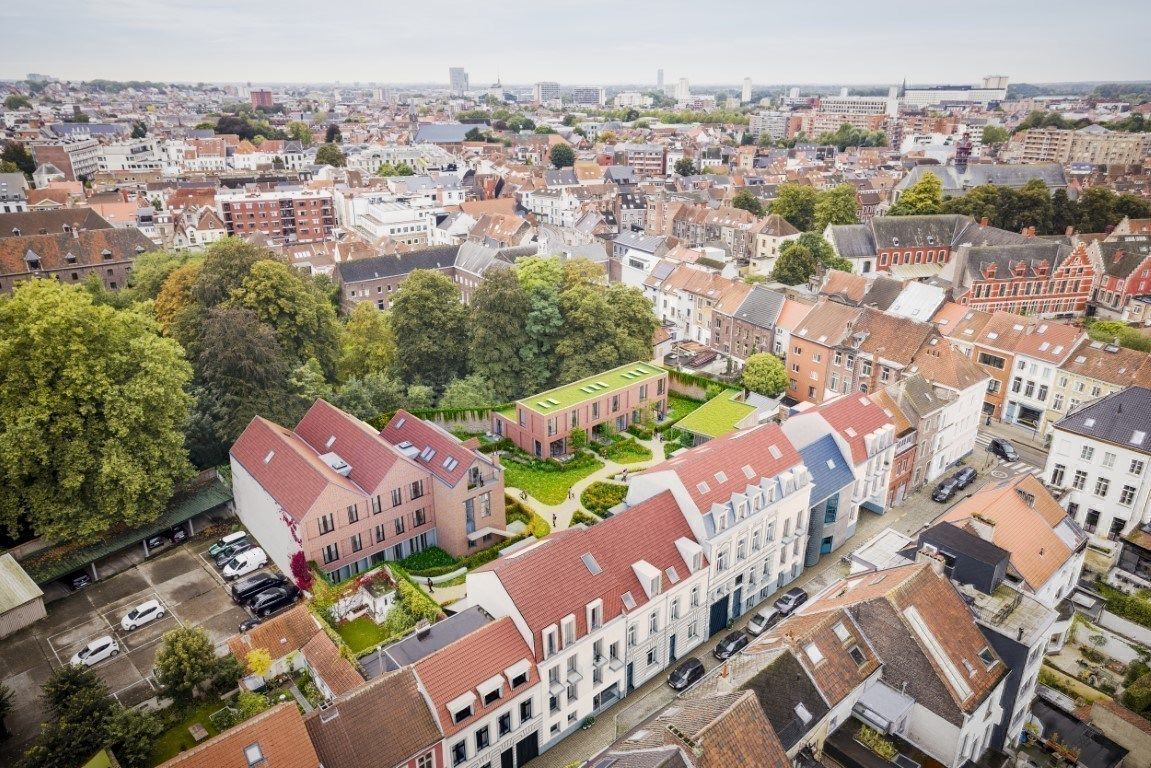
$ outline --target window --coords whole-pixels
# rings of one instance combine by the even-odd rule
[[[379,543],[384,541],[386,537],[385,534],[385,526],[382,524],[374,526],[374,530],[375,542]]]
[[[1141,460],[1133,459],[1130,464],[1129,471],[1131,474],[1140,475],[1144,468],[1144,462]]]
[[[575,642],[576,630],[576,622],[573,616],[563,618],[562,623],[563,644],[565,648],[570,646]]]
[[[1051,484],[1054,486],[1061,486],[1063,482],[1066,468],[1063,464],[1055,464],[1053,468],[1051,479]]]
[[[1121,490],[1120,504],[1127,506],[1132,505],[1136,494],[1136,487],[1129,485],[1124,485]]]
[[[544,652],[545,658],[552,656],[558,651],[558,638],[557,631],[554,625],[543,631],[544,637]]]
[[[1094,494],[1102,498],[1106,497],[1109,487],[1109,480],[1105,478],[1101,477],[1097,479],[1094,490]]]
[[[1076,470],[1072,483],[1072,487],[1077,490],[1083,490],[1084,488],[1087,477],[1087,473],[1082,470]]]
[[[1093,459],[1094,451],[1094,447],[1086,445],[1081,447],[1081,459],[1089,461]]]
[[[489,727],[485,727],[477,730],[475,734],[476,738],[476,747],[478,751],[485,749],[490,745],[490,731]]]
[[[339,559],[338,545],[334,543],[325,546],[323,550],[323,561],[325,564],[333,562]]]
[[[619,408],[619,395],[613,395],[611,403],[611,410],[613,413],[618,412]]]
[[[1116,454],[1109,452],[1105,452],[1104,455],[1102,464],[1104,468],[1113,468],[1115,463],[1116,458]]]
[[[804,646],[804,650],[812,663],[817,664],[824,660],[825,658],[818,647],[813,643],[809,643]]]
[[[455,723],[459,723],[470,717],[473,713],[472,707],[470,704],[460,709],[452,712],[453,722]]]
[[[511,713],[505,713],[499,717],[497,728],[499,737],[503,737],[511,733],[512,727],[512,717]]]
[[[690,602],[692,608],[699,607],[700,603],[700,589],[698,586],[694,586],[691,591]]]
[[[843,623],[841,621],[832,627],[838,639],[842,642],[846,641],[850,639],[850,634]]]
[[[319,534],[322,535],[326,534],[334,530],[334,515],[330,513],[329,514],[321,516],[318,521],[319,529]]]
[[[637,631],[635,625],[628,626],[627,635],[627,643],[628,647],[635,647],[637,644]]]
[[[1062,394],[1056,394],[1053,399],[1053,409],[1057,411],[1062,410],[1064,399]]]
[[[434,762],[434,758],[432,753],[429,753],[422,755],[418,758],[416,768],[433,768]]]
[[[418,527],[427,523],[426,508],[421,508],[414,511],[413,514],[413,527]]]
[[[265,762],[265,759],[258,743],[245,747],[245,756],[248,762],[249,767],[260,765]]]
[[[357,523],[358,519],[358,505],[354,504],[347,507],[348,521],[349,524]]]
[[[399,517],[394,520],[395,532],[396,536],[404,534],[405,529],[405,520],[403,517]]]
[[[647,655],[647,664],[649,667],[658,664],[658,655],[655,649],[653,648],[648,650]]]
[[[659,628],[658,613],[656,612],[652,612],[649,617],[649,634],[654,634],[658,632]]]
[[[411,483],[411,487],[410,498],[414,500],[422,497],[424,493],[423,480],[418,480]]]
[[[461,741],[452,746],[452,754],[453,766],[460,765],[467,761],[467,749],[466,742]]]
[[[860,648],[856,645],[852,645],[848,651],[849,655],[858,666],[862,666],[866,663],[866,659]]]
[[[391,491],[391,501],[393,507],[398,506],[402,503],[402,493],[401,489],[397,488]]]
[[[483,700],[484,705],[487,706],[502,698],[502,685],[484,695]]]
[[[532,703],[531,699],[529,699],[520,703],[520,719],[521,723],[531,719],[532,715]]]
[[[371,502],[372,514],[379,514],[382,510],[382,504],[380,496],[376,495],[377,496],[372,497]]]
[[[350,538],[351,548],[353,553],[361,551],[363,547],[362,544],[362,535],[358,533]]]
[[[861,374],[865,376],[869,376],[872,372],[872,362],[869,360],[864,360],[862,363]]]
[[[983,647],[979,653],[980,658],[986,667],[989,669],[994,666],[997,660],[988,646]]]
[[[992,394],[999,393],[1001,386],[1001,382],[996,379],[989,379],[987,386],[987,392]]]

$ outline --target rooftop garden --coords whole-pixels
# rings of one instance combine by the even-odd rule
[[[702,406],[705,401],[693,399],[673,393],[668,393],[668,410],[664,420],[660,425],[664,427],[674,424]]]
[[[547,414],[569,408],[582,402],[621,390],[641,382],[655,380],[666,372],[652,363],[638,362],[624,365],[597,375],[593,376],[522,399],[520,403],[538,413]]]
[[[733,431],[739,422],[755,412],[755,408],[739,399],[743,395],[740,390],[728,389],[692,411],[676,424],[677,429],[710,438],[718,437]]]

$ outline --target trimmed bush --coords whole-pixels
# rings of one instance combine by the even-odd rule
[[[448,568],[443,573],[449,572],[458,566],[458,560],[454,557],[439,547],[433,546],[408,556],[399,562],[402,568],[412,573],[418,573],[422,575],[436,575],[426,572],[430,569]]]
[[[585,508],[594,513],[601,516],[607,514],[610,509],[623,501],[626,496],[628,487],[622,484],[604,481],[598,481],[589,485],[581,494],[580,501]]]
[[[630,426],[627,431],[636,437],[642,440],[650,440],[654,435],[653,429],[642,424],[637,423]]]
[[[583,524],[589,526],[593,525],[601,521],[600,519],[582,511],[583,510],[577,510],[572,513],[571,524],[574,525]]]

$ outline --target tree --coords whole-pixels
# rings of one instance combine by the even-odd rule
[[[0,143],[4,147],[0,153],[0,161],[10,162],[26,175],[31,176],[37,168],[37,164],[32,154],[23,143],[13,141],[4,141]]]
[[[309,125],[301,121],[290,121],[287,125],[287,134],[289,138],[300,142],[303,147],[310,147],[313,142],[313,137],[311,129]]]
[[[10,298],[0,304],[0,451],[6,458],[0,467],[0,521],[14,533],[24,520],[39,534],[58,540],[91,541],[117,525],[135,526],[154,520],[165,508],[176,487],[190,476],[182,435],[190,401],[184,391],[192,373],[176,342],[162,338],[154,321],[143,312],[95,305],[86,292],[44,279],[20,283]]]
[[[449,383],[438,403],[438,408],[453,409],[477,408],[499,404],[501,402],[495,394],[492,384],[480,375],[472,374],[462,378],[456,379]]]
[[[4,101],[5,108],[9,110],[16,110],[24,108],[32,108],[32,103],[26,96],[19,94],[10,94]]]
[[[488,383],[492,390],[494,403],[509,402],[533,391],[525,388],[538,386],[546,382],[548,374],[546,362],[533,355],[533,345],[528,326],[532,309],[532,300],[513,269],[496,269],[488,271],[472,295],[469,324],[471,335],[469,355],[470,369]]]
[[[476,142],[486,142],[488,138],[479,127],[473,127],[466,132],[465,137],[465,141]]]
[[[406,391],[399,380],[383,372],[373,372],[360,377],[349,378],[344,384],[332,397],[332,404],[362,420],[369,421],[405,405],[406,401]]]
[[[342,143],[342,133],[340,127],[335,124],[329,124],[326,129],[324,143],[329,144]]]
[[[198,328],[193,327],[198,321],[198,313],[199,307],[194,298],[194,291],[203,268],[202,262],[196,261],[176,268],[165,278],[154,300],[153,312],[162,331],[167,335],[183,341],[186,349],[190,347],[191,337],[198,332]],[[151,286],[144,282],[142,290],[149,290]]]
[[[563,330],[563,317],[560,306],[560,286],[563,274],[558,259],[546,257],[528,257],[517,261],[516,275],[528,299],[529,309],[525,321],[525,332],[529,343],[520,348],[519,355],[523,362],[522,377],[518,382],[504,382],[487,370],[476,368],[499,388],[519,389],[518,396],[544,389],[554,380],[554,347]]]
[[[609,286],[606,292],[606,299],[612,311],[609,321],[614,333],[618,364],[651,359],[652,354],[652,340],[659,323],[652,309],[651,304],[643,295],[640,289],[617,283]]]
[[[854,187],[847,184],[840,184],[830,190],[825,191],[819,194],[816,202],[814,215],[813,228],[815,232],[823,232],[828,225],[844,225],[858,223],[858,199]]]
[[[1028,227],[1035,227],[1037,233],[1045,234],[1051,232],[1053,221],[1053,204],[1050,190],[1041,179],[1032,179],[1027,182],[1017,191],[1013,191],[1009,198],[1011,219],[1005,222],[1008,226],[1003,227],[1015,231],[1020,231]]]
[[[1001,126],[991,125],[987,125],[982,129],[981,142],[984,146],[993,146],[1002,144],[1007,142],[1010,136],[1009,131]]]
[[[310,592],[313,586],[314,580],[314,575],[303,551],[295,551],[290,559],[290,567],[292,575],[297,587],[302,591],[306,592]]]
[[[1130,193],[1122,193],[1117,196],[1113,209],[1113,217],[1117,223],[1124,218],[1137,219],[1151,218],[1151,202],[1140,196]]]
[[[765,208],[761,200],[754,195],[749,189],[744,188],[735,194],[731,202],[732,207],[747,211],[758,217],[763,217],[766,213]]]
[[[777,397],[787,390],[789,383],[789,379],[783,363],[778,357],[769,353],[757,353],[748,357],[746,361],[742,376],[742,382],[745,389],[769,397]]]
[[[133,126],[129,137],[136,139],[147,137],[147,126],[143,121],[137,120],[133,122]]]
[[[204,250],[203,269],[197,279],[193,293],[194,300],[206,310],[228,301],[233,290],[240,288],[254,265],[259,261],[272,258],[272,253],[266,249],[240,238],[228,237],[210,245]]]
[[[936,174],[928,170],[923,173],[917,181],[905,189],[897,201],[888,212],[889,215],[928,215],[941,213],[943,200],[942,189],[942,182]]]
[[[682,157],[674,163],[674,171],[677,175],[685,177],[688,176],[696,175],[697,171],[695,164],[690,158]]]
[[[795,285],[807,282],[814,275],[825,269],[836,269],[851,270],[850,263],[837,257],[830,245],[819,235],[812,233],[805,233],[796,240],[785,243],[780,249],[780,255],[775,264],[771,276],[772,280],[790,285]]]
[[[382,177],[403,176],[413,176],[415,172],[413,168],[405,162],[394,164],[389,162],[385,162],[380,165],[377,171],[377,175]]]
[[[66,665],[54,670],[42,688],[41,699],[48,717],[34,743],[25,753],[19,768],[77,768],[107,744],[109,725],[117,710],[117,704],[111,699],[108,687],[89,667]]]
[[[560,169],[573,166],[576,158],[574,151],[568,144],[558,144],[553,146],[549,154],[549,159],[555,168]]]
[[[232,292],[229,304],[237,304],[251,310],[259,320],[273,330],[283,352],[298,364],[311,359],[317,360],[328,378],[334,377],[339,345],[339,330],[336,315],[331,305],[315,286],[292,267],[277,261],[263,260],[255,263],[239,288]]]
[[[139,254],[134,260],[128,282],[132,298],[139,300],[156,299],[165,282],[174,271],[192,261],[198,261],[198,258],[186,252],[176,252],[157,250]]]
[[[123,768],[149,768],[152,764],[152,754],[157,740],[163,733],[165,729],[159,718],[150,712],[120,707],[109,720],[107,727],[107,745]]]
[[[11,736],[6,723],[6,717],[14,710],[14,692],[6,685],[0,682],[0,741],[4,741]]]
[[[1069,227],[1074,229],[1078,216],[1076,202],[1070,199],[1065,189],[1061,188],[1055,190],[1052,196],[1052,229],[1050,233],[1058,235],[1064,234]]]
[[[794,183],[786,183],[779,186],[776,197],[771,203],[770,212],[779,215],[801,231],[809,231],[814,228],[815,220],[815,209],[819,193],[812,187]]]
[[[329,384],[320,365],[315,358],[309,358],[306,362],[296,367],[292,372],[289,379],[292,389],[304,404],[310,404],[319,399],[330,399],[332,392],[332,388]]]
[[[266,677],[271,668],[272,660],[269,651],[263,648],[254,648],[245,656],[245,661],[247,669],[251,674],[260,677]]]
[[[396,342],[388,312],[378,309],[368,301],[356,304],[346,321],[341,336],[340,358],[338,368],[340,378],[361,376],[374,372],[384,372],[391,369],[396,359]]]
[[[346,159],[344,154],[335,143],[328,142],[322,145],[318,148],[315,158],[315,163],[321,165],[326,165],[334,167],[343,167],[346,163]]]
[[[203,627],[181,626],[166,632],[155,658],[155,678],[176,702],[188,702],[195,696],[198,688],[213,676],[217,663],[213,643]]]
[[[1100,233],[1104,232],[1118,221],[1114,214],[1114,209],[1117,197],[1112,190],[1102,187],[1093,187],[1081,193],[1077,201],[1077,218],[1076,229],[1081,233]]]
[[[468,346],[467,309],[460,303],[458,289],[449,277],[435,270],[414,270],[396,293],[391,313],[392,325],[397,345],[403,352],[397,361],[397,371],[404,382],[428,385],[440,392],[452,379],[464,375]]]

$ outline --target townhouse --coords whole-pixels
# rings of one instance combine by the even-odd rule
[[[86,229],[68,223],[63,233],[25,234],[21,228],[13,227],[6,237],[0,237],[0,293],[11,292],[17,282],[34,278],[53,278],[66,285],[78,285],[91,275],[95,275],[107,290],[126,288],[134,260],[142,253],[156,249],[156,244],[135,227]],[[12,213],[5,217],[35,215],[27,213]],[[80,219],[87,215],[76,213],[75,218]]]
[[[1005,311],[996,311],[977,331],[972,323],[973,333],[969,335],[972,360],[990,377],[984,398],[983,413],[987,416],[1004,419],[1006,398],[1016,369],[1015,351],[1033,321],[1028,318]],[[953,333],[949,340],[956,338]]]
[[[1110,318],[1127,319],[1133,314],[1144,315],[1142,307],[1134,308],[1135,298],[1151,294],[1151,235],[1142,233],[1120,234],[1113,232],[1101,240],[1094,240],[1087,247],[1088,252],[1095,262],[1102,266],[1097,287],[1092,298],[1092,303],[1100,315]]]
[[[917,428],[917,414],[905,404],[901,404],[892,392],[898,393],[904,385],[913,386],[921,393],[930,386],[921,376],[912,375],[899,384],[871,393],[870,398],[874,400],[890,414],[895,432],[895,446],[887,492],[886,507],[900,506],[908,494],[916,488],[913,484],[916,459],[919,455],[917,442],[920,434]]]
[[[326,190],[316,190],[297,187],[288,187],[272,190],[236,190],[216,193],[217,205],[230,235],[245,235],[259,233],[269,238],[286,242],[309,242],[330,238],[335,223],[332,193]]]
[[[0,214],[24,212],[28,210],[27,192],[29,187],[26,177],[21,173],[0,173]]]
[[[1052,425],[1051,443],[1044,474],[1052,486],[1066,490],[1064,501],[1067,511],[1088,533],[1097,548],[1114,551],[1120,538],[1151,521],[1151,484],[1148,480],[1148,465],[1151,461],[1151,390],[1143,386],[1131,386],[1078,407]]]
[[[1037,435],[1046,432],[1046,416],[1060,367],[1070,358],[1078,344],[1087,336],[1077,327],[1058,323],[1028,322],[1023,333],[1017,340],[1010,388],[1005,395],[1003,422],[1017,424],[1035,430]]]
[[[775,352],[775,331],[786,301],[782,294],[756,284],[737,301],[725,299],[717,306],[713,314],[715,321],[721,328],[718,338],[722,350],[742,365],[753,354]]]
[[[670,248],[666,237],[622,230],[611,243],[612,247],[611,255],[620,265],[621,282],[632,287],[641,287],[646,276],[650,274],[658,261]]]
[[[940,275],[956,302],[986,311],[1002,310],[1046,318],[1082,316],[1092,295],[1098,273],[1083,243],[1073,247],[1057,241],[1036,238],[1032,234],[1024,237],[1024,242],[987,246],[965,244],[959,247]]]
[[[755,239],[753,252],[751,256],[750,269],[751,274],[770,275],[783,245],[787,242],[798,239],[801,232],[779,215],[772,213],[757,223],[752,230]]]
[[[467,600],[496,617],[509,617],[530,650],[543,686],[539,746],[541,753],[578,728],[585,719],[605,709],[690,650],[707,637],[705,600],[709,565],[674,492],[664,491],[591,528],[578,527],[556,532],[540,543],[511,553],[467,574]]]
[[[367,571],[384,560],[398,560],[435,544],[460,555],[498,535],[506,535],[502,470],[490,458],[434,425],[416,423],[416,418],[402,412],[393,417],[383,434],[322,400],[317,400],[292,431],[260,417],[255,417],[230,450],[236,513],[279,568],[290,573],[290,560],[298,551],[335,581]]]
[[[633,424],[661,418],[667,410],[668,380],[667,371],[650,363],[636,362],[519,400],[509,409],[491,412],[492,433],[511,440],[521,449],[535,456],[544,458],[567,455],[574,451],[571,441],[572,430],[581,429],[590,436],[606,428],[621,432]]]
[[[1146,353],[1091,339],[1083,339],[1056,372],[1051,398],[1045,418],[1045,437],[1050,435],[1053,424],[1076,410],[1080,405],[1131,386],[1151,387],[1151,358]]]
[[[693,541],[699,542],[710,566],[707,581],[707,637],[720,631],[736,618],[797,577],[802,570],[807,547],[809,510],[813,482],[801,456],[778,424],[769,423],[725,435],[684,452],[631,478],[625,503],[632,507],[669,489],[675,496],[689,525]]]
[[[859,309],[824,300],[811,308],[802,321],[789,333],[786,351],[786,363],[789,379],[789,393],[791,397],[818,404],[839,393],[841,387],[847,391],[852,389],[852,378],[841,379],[842,370],[830,371],[833,363],[841,369],[855,370],[855,357],[853,352],[843,352],[842,347],[852,333],[853,324],[860,314]]]

